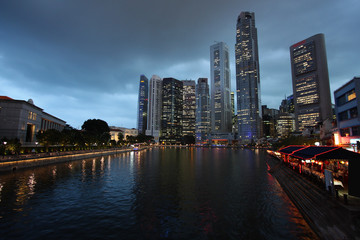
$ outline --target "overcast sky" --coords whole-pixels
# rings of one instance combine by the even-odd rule
[[[16,99],[23,100],[33,99],[34,103],[45,111],[64,120],[73,127],[80,128],[85,120],[96,118],[103,119],[110,125],[126,127],[136,127],[139,79],[141,74],[145,74],[149,79],[154,74],[164,77],[173,77],[180,80],[191,79],[196,80],[200,77],[210,77],[210,46],[217,41],[223,41],[229,45],[232,82],[231,88],[235,92],[235,60],[234,49],[236,33],[236,20],[241,11],[255,11],[255,21],[258,31],[261,91],[262,104],[272,108],[278,108],[284,96],[292,94],[289,46],[318,33],[325,33],[330,81],[331,93],[354,77],[360,75],[360,16],[360,1],[356,0],[222,0],[53,0],[0,0],[0,94]]]

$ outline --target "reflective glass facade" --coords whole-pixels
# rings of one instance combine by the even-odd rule
[[[207,78],[199,78],[196,87],[196,142],[199,143],[207,143],[208,140],[211,127],[210,122],[210,100],[208,80]]]
[[[231,103],[230,90],[230,76],[229,57],[228,48],[226,44],[221,42],[215,44],[210,47],[211,81],[211,124],[212,132],[217,133],[230,133],[232,125]]]
[[[167,144],[181,143],[182,138],[182,127],[183,105],[183,82],[172,78],[163,78],[162,95],[162,103],[161,126],[161,133],[160,142]]]
[[[148,96],[148,80],[146,76],[142,75],[140,77],[139,91],[138,104],[138,122],[137,126],[139,134],[145,134],[145,133],[147,126],[147,116]]]
[[[261,118],[262,114],[261,111],[259,62],[258,53],[257,30],[255,26],[255,16],[253,12],[241,12],[237,20],[236,41],[235,47],[236,73],[237,108],[238,120],[238,130],[239,140],[243,142],[249,142],[257,139],[262,136],[261,125]]]

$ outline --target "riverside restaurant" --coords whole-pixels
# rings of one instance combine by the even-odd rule
[[[360,197],[360,154],[341,148],[343,147],[329,146],[314,146],[292,145],[283,148],[275,152],[268,152],[272,155],[277,157],[290,167],[300,173],[305,175],[318,182],[334,193],[335,189],[341,189],[353,196]]]

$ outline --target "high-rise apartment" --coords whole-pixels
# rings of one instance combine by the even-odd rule
[[[208,143],[210,130],[211,130],[210,119],[210,101],[209,88],[208,79],[206,78],[199,78],[196,87],[196,143]]]
[[[138,103],[138,116],[137,120],[138,132],[140,134],[145,134],[145,133],[147,126],[147,115],[148,95],[148,79],[145,75],[141,75],[140,78],[139,90]]]
[[[215,44],[210,47],[211,78],[211,121],[212,131],[214,134],[231,133],[232,122],[231,113],[231,102],[230,91],[231,93],[230,78],[229,55],[228,46],[224,42],[220,42]]]
[[[147,122],[147,126],[146,135],[153,136],[154,136],[154,141],[159,142],[160,132],[161,128],[161,124],[162,102],[162,80],[159,76],[155,75],[154,74],[150,80],[148,95],[149,98],[148,103]]]
[[[324,34],[318,34],[290,46],[290,53],[292,76],[293,90],[296,124],[296,129],[302,131],[306,128],[314,128],[319,122],[323,122],[327,119],[332,119],[331,99],[329,81],[325,42]]]
[[[242,142],[249,142],[261,137],[261,109],[260,86],[259,61],[258,52],[257,29],[255,26],[255,16],[253,12],[241,12],[237,19],[236,42],[235,46],[236,74],[237,103],[238,123],[238,130],[239,140]]]
[[[196,113],[196,104],[195,87],[196,85],[194,80],[183,80],[183,120],[182,118],[183,134],[185,136],[191,136],[195,137],[195,133]]]
[[[166,144],[181,143],[183,134],[182,133],[182,126],[183,104],[183,82],[173,78],[164,78],[162,82],[163,83],[162,92],[162,103],[161,126],[161,134],[160,141]]]

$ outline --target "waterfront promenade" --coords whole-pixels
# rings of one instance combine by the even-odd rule
[[[338,199],[330,195],[325,189],[320,187],[307,179],[303,176],[284,165],[277,159],[269,155],[267,161],[271,170],[271,174],[276,177],[276,178],[284,190],[300,211],[309,224],[319,236],[322,239],[336,240],[343,239],[360,239],[360,199],[354,197],[348,196],[347,204],[345,204],[343,193]]]

